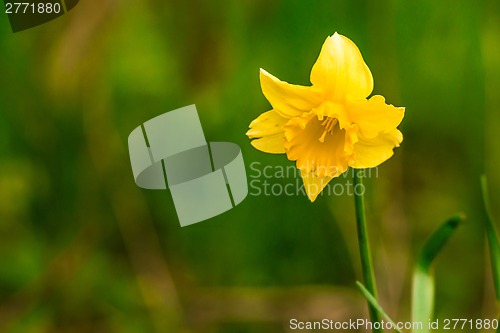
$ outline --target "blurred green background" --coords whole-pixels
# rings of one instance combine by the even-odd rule
[[[337,31],[356,42],[373,74],[376,94],[383,94],[389,103],[407,108],[402,127],[404,141],[393,158],[379,167],[378,176],[367,181],[367,208],[381,303],[394,320],[410,321],[410,282],[413,263],[424,240],[450,215],[463,211],[469,217],[437,259],[437,318],[494,318],[497,314],[482,222],[485,218],[480,195],[479,174],[487,172],[495,216],[500,217],[500,152],[498,135],[500,128],[500,1],[302,1],[298,0],[186,1],[152,1],[86,0],[58,20],[13,35],[4,14],[0,18],[0,332],[289,332],[289,319],[310,320],[328,318],[338,321],[366,317],[366,305],[353,284],[360,276],[352,196],[322,195],[313,205],[303,196],[250,196],[232,211],[196,225],[180,228],[169,191],[144,191],[134,184],[127,149],[127,136],[136,126],[157,115],[190,104],[196,104],[208,141],[233,141],[241,146],[249,176],[255,175],[250,168],[252,161],[271,166],[293,166],[283,155],[268,155],[254,149],[245,135],[249,122],[270,107],[260,90],[258,75],[260,67],[288,82],[308,85],[309,72],[326,37]],[[270,178],[268,182],[286,184],[295,179]],[[334,181],[332,185],[349,181],[345,178]]]

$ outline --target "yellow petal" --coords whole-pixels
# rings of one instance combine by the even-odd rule
[[[260,73],[260,80],[263,93],[273,107],[281,116],[289,118],[299,116],[303,113],[309,111],[321,103],[322,97],[321,91],[316,87],[293,85],[278,79],[261,68]]]
[[[376,137],[371,139],[367,139],[360,136],[358,141],[354,146],[354,159],[350,166],[357,168],[369,168],[376,167],[390,158],[393,154],[393,149],[399,146],[403,139],[402,133],[396,129],[390,131],[381,133]]]
[[[285,149],[283,145],[284,138],[282,134],[273,135],[265,137],[251,141],[252,146],[259,150],[263,152],[275,154],[281,154],[285,153]]]
[[[354,100],[348,99],[346,106],[351,122],[357,124],[360,132],[367,138],[375,138],[379,133],[389,131],[395,129],[401,122],[404,116],[405,111],[405,107],[395,107],[392,105],[385,104],[385,100],[383,96],[375,95],[368,100],[364,99],[359,100]]]
[[[317,197],[326,186],[333,177],[317,177],[312,173],[300,172],[303,180],[305,190],[311,202],[314,202]]]
[[[249,138],[258,138],[262,137],[276,134],[283,133],[284,129],[284,125],[288,122],[289,119],[281,116],[274,110],[270,110],[261,114],[261,115],[251,122],[249,126],[249,129],[246,134]]]
[[[264,152],[277,154],[286,152],[283,144],[284,140],[284,125],[290,120],[281,116],[274,110],[272,110],[262,114],[257,118],[251,122],[250,127],[246,134],[251,139],[256,139],[250,143],[256,148]]]
[[[311,71],[310,80],[314,86],[320,86],[334,100],[343,100],[348,94],[355,98],[365,98],[370,95],[373,89],[373,80],[371,72],[364,61],[358,48],[351,40],[344,36],[335,33],[334,35],[327,38],[323,45],[319,56]]]

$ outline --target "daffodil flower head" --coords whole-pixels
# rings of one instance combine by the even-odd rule
[[[312,86],[293,85],[280,80],[264,70],[260,69],[260,80],[263,93],[272,106],[272,110],[263,113],[251,123],[247,135],[252,141],[254,147],[264,152],[278,154],[285,153],[289,160],[296,161],[296,166],[300,171],[308,197],[313,202],[332,178],[338,177],[350,168],[369,168],[378,166],[393,155],[393,149],[399,146],[403,139],[402,134],[397,128],[404,116],[404,108],[386,104],[384,97],[377,95],[368,98],[374,88],[372,75],[356,45],[345,36],[336,33],[326,38],[319,56],[311,71],[310,78]]]

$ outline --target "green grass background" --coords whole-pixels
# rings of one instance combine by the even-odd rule
[[[497,314],[483,228],[484,214],[480,195],[479,174],[487,172],[494,214],[500,218],[500,140],[500,3],[496,1],[393,1],[301,1],[297,0],[187,1],[150,1],[87,0],[56,21],[13,35],[5,13],[0,16],[0,332],[287,332],[290,318],[347,320],[366,316],[366,306],[354,283],[360,276],[352,196],[323,195],[312,205],[304,196],[250,196],[233,210],[205,222],[180,229],[169,191],[145,191],[134,185],[127,149],[127,136],[136,126],[157,115],[190,104],[196,104],[208,140],[236,142],[242,149],[249,176],[251,162],[278,167],[294,165],[281,155],[269,155],[254,150],[245,135],[249,122],[270,108],[260,89],[258,74],[261,66],[284,81],[308,85],[309,72],[326,37],[337,31],[356,42],[373,74],[376,94],[382,94],[390,104],[407,107],[401,128],[405,139],[393,158],[379,167],[378,177],[368,180],[366,202],[381,303],[395,321],[410,321],[410,283],[413,263],[424,240],[450,215],[463,211],[469,217],[437,259],[437,318],[494,318]],[[270,182],[284,184],[295,180],[271,178]],[[333,184],[344,184],[349,178],[336,180]]]

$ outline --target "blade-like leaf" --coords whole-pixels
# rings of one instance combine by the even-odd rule
[[[493,279],[496,292],[496,298],[499,303],[500,301],[500,246],[496,230],[494,226],[494,221],[491,208],[489,199],[489,195],[486,176],[482,174],[481,179],[481,185],[484,204],[485,209],[487,214],[487,217],[485,225],[488,241],[490,253],[490,257],[493,275]]]
[[[426,324],[433,316],[434,307],[435,281],[433,273],[431,271],[431,266],[433,261],[447,242],[464,217],[463,215],[458,215],[451,218],[441,225],[431,236],[426,242],[423,247],[418,258],[413,277],[412,300],[412,317],[413,322],[419,322],[423,323],[423,329],[417,331],[423,333],[429,332],[429,328]]]
[[[373,308],[378,312],[380,316],[384,317],[387,321],[391,323],[395,331],[399,333],[403,333],[397,328],[397,326],[395,323],[382,308],[376,299],[364,285],[358,281],[356,283],[357,286],[360,290],[363,295]]]

